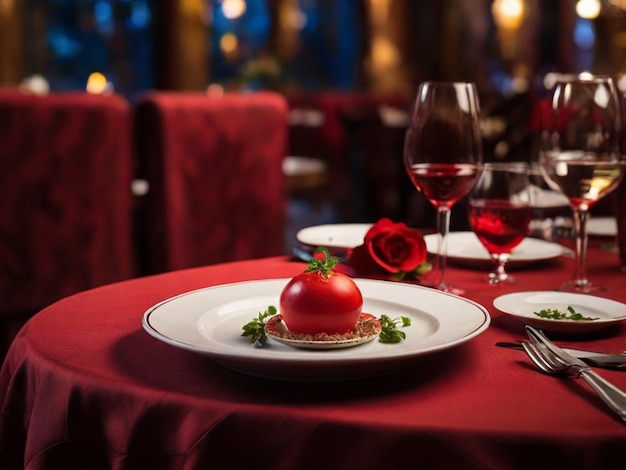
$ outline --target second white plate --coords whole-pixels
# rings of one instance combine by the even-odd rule
[[[486,249],[473,232],[451,232],[448,236],[448,261],[476,268],[489,269],[494,267]],[[537,262],[556,258],[566,253],[566,249],[559,244],[534,238],[527,237],[514,249],[507,267],[514,268]],[[430,254],[436,253],[438,246],[438,234],[424,236]]]

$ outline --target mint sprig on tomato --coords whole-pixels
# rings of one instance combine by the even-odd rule
[[[313,256],[309,261],[305,273],[319,272],[322,277],[327,278],[334,273],[334,269],[340,261],[340,257],[332,256],[326,247],[318,247]]]

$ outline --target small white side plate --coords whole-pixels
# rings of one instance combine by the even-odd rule
[[[333,248],[346,250],[363,244],[365,234],[372,226],[372,224],[327,224],[308,227],[302,229],[297,232],[296,238],[299,243],[315,248],[322,246],[329,248]]]
[[[584,334],[598,331],[626,320],[626,304],[616,301],[591,295],[552,291],[531,291],[507,294],[496,298],[493,302],[494,307],[504,313],[512,316],[525,323],[541,329],[548,333],[565,334]],[[599,319],[588,321],[558,320],[542,318],[533,313],[545,309],[557,309],[565,312],[569,306],[585,316]]]

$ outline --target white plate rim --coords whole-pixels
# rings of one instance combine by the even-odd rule
[[[454,261],[476,263],[492,263],[487,251],[474,233],[470,231],[457,231],[449,233],[447,241],[448,249],[447,259]],[[556,243],[530,237],[526,237],[512,252],[508,265],[522,264],[553,259],[566,254],[566,248]],[[432,254],[436,253],[438,234],[429,234],[424,237],[427,247],[428,252]],[[464,248],[462,254],[454,249],[454,243],[464,243]]]
[[[500,311],[522,321],[542,326],[546,331],[567,332],[592,332],[621,322],[626,320],[626,304],[614,300],[587,294],[573,293],[548,290],[544,291],[531,291],[508,293],[495,298],[492,305]],[[548,319],[536,316],[533,312],[546,308],[558,308],[563,310],[568,306],[572,306],[578,311],[592,317],[602,315],[599,319],[591,321],[579,321]]]
[[[414,320],[414,324],[406,329],[407,339],[401,343],[392,345],[380,343],[376,340],[356,347],[323,351],[299,349],[276,343],[269,348],[256,348],[240,336],[241,326],[255,316],[260,305],[273,305],[265,303],[273,300],[277,303],[280,292],[289,279],[280,278],[224,284],[190,291],[164,300],[147,309],[142,318],[142,326],[147,333],[166,344],[208,356],[224,366],[252,375],[290,380],[345,379],[391,372],[408,364],[411,359],[460,345],[479,335],[488,328],[491,319],[487,309],[472,300],[413,284],[365,279],[354,279],[364,296],[364,311],[378,316],[384,312],[369,312],[365,308],[378,304],[401,311]],[[218,328],[236,321],[239,328],[236,341],[234,336],[225,342],[201,333],[201,325],[206,319],[209,323],[221,314],[220,310],[239,300],[245,303],[248,298],[251,302],[244,317],[239,311],[231,317],[225,316],[223,322],[214,321]],[[420,325],[427,323],[430,332],[423,332]],[[419,298],[421,304],[416,308],[413,298]],[[411,301],[402,301],[401,296],[410,296]],[[340,371],[342,377],[334,377]]]

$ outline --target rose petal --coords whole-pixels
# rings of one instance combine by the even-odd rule
[[[365,245],[360,245],[352,249],[349,260],[350,265],[358,272],[363,275],[368,275],[376,272],[380,270],[380,267],[374,259],[370,255],[368,247]]]
[[[390,219],[386,218],[381,218],[369,229],[364,238],[364,242],[367,243],[380,234],[388,231],[393,228],[394,224]]]

